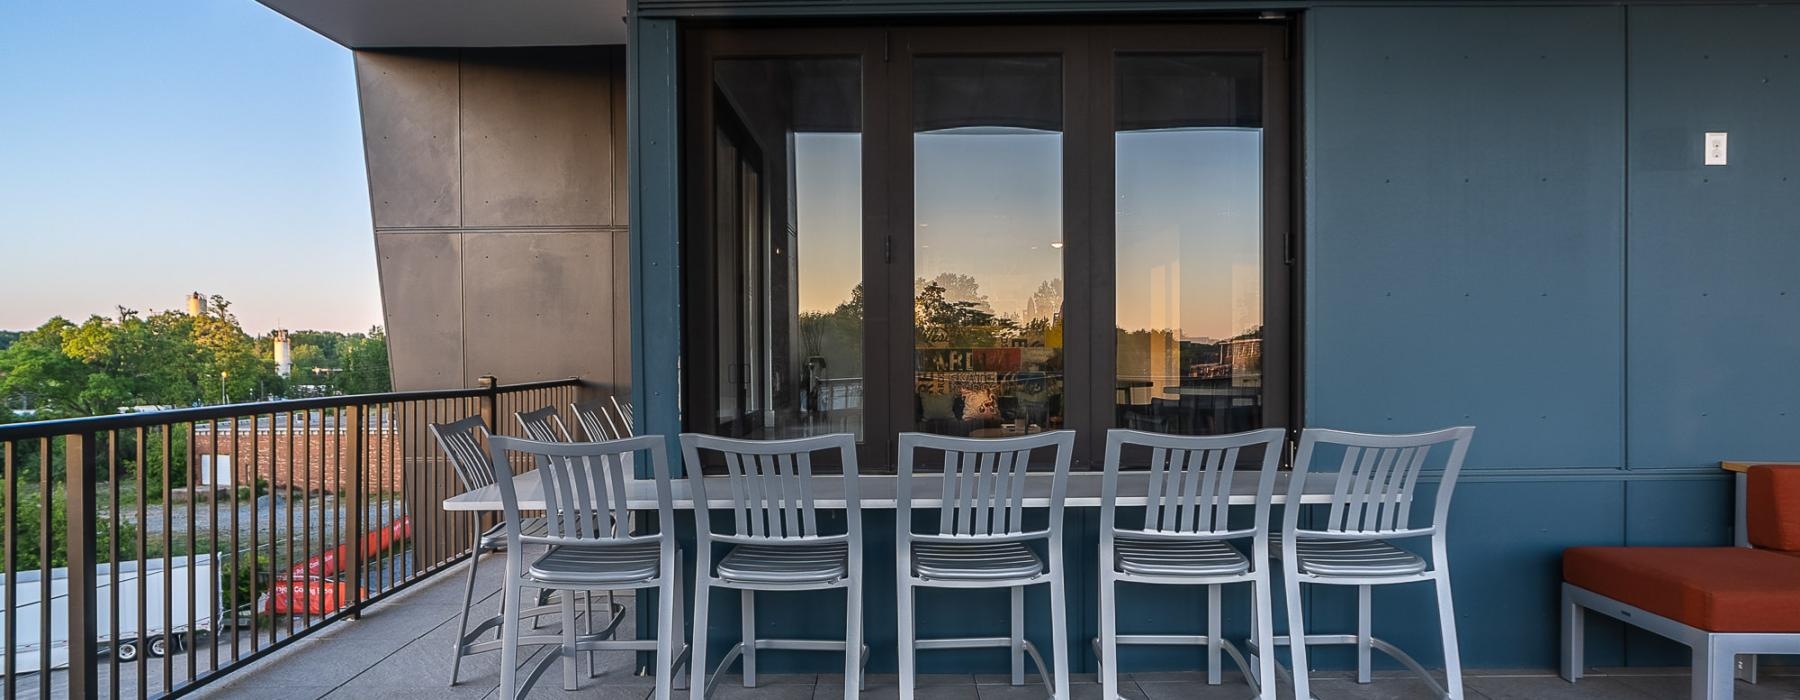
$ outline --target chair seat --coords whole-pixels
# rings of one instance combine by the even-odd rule
[[[1349,577],[1382,576],[1399,576],[1423,573],[1427,567],[1425,560],[1417,555],[1381,540],[1327,540],[1302,538],[1296,542],[1298,572],[1307,575]],[[1272,535],[1270,540],[1271,556],[1278,559],[1283,555],[1280,536]]]
[[[848,577],[848,544],[841,541],[814,544],[798,545],[737,545],[723,558],[717,567],[718,577],[731,582],[785,584],[831,583]]]
[[[1249,560],[1237,549],[1220,540],[1190,541],[1121,538],[1115,541],[1115,566],[1117,571],[1129,574],[1170,577],[1203,577],[1226,576],[1247,573],[1250,568]]]
[[[540,584],[572,586],[617,586],[646,583],[656,579],[660,571],[660,547],[656,541],[625,544],[568,546],[555,546],[531,563],[524,573],[525,578]]]
[[[503,550],[506,546],[506,539],[505,524],[503,523],[492,528],[482,535],[480,542],[481,550]],[[546,519],[542,517],[530,517],[521,519],[521,530],[520,535],[524,537],[539,537],[548,535],[548,525]]]
[[[931,580],[954,581],[982,581],[1033,578],[1044,572],[1044,563],[1028,545],[1018,542],[966,543],[914,542],[913,546],[912,567],[914,576]]]

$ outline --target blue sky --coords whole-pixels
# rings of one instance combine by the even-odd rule
[[[249,332],[260,333],[278,327],[360,331],[381,318],[351,53],[251,0],[183,0],[179,2],[61,2],[49,0],[0,1],[0,329],[32,328],[54,314],[77,320],[121,305],[139,309],[180,308],[188,291],[225,295]]]

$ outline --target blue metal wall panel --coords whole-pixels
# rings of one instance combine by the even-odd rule
[[[1644,7],[1631,9],[1630,190],[1630,461],[1634,467],[1710,465],[1722,458],[1795,459],[1800,453],[1793,437],[1800,429],[1800,276],[1795,273],[1800,251],[1800,91],[1800,6]],[[1709,130],[1730,133],[1729,166],[1702,166],[1703,133]]]
[[[1309,13],[1308,91],[1307,410],[1310,425],[1377,431],[1409,431],[1466,423],[1481,427],[1469,458],[1475,467],[1614,466],[1621,464],[1621,417],[1624,51],[1620,8],[1465,8],[1326,8]]]

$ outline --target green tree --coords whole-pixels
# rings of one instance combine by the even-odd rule
[[[361,394],[386,392],[391,390],[391,381],[387,343],[384,331],[379,327],[372,327],[367,335],[353,336],[343,351],[343,371],[339,386],[344,394]]]
[[[38,545],[43,523],[42,498],[35,489],[28,491],[22,489],[18,496],[16,515],[17,532],[8,534],[16,544],[17,570],[30,570],[43,566],[43,553]],[[66,502],[61,487],[55,487],[52,493],[49,523],[50,527],[50,540],[49,564],[51,568],[67,567],[67,525]],[[97,562],[109,562],[113,535],[112,518],[101,515],[95,522]],[[121,520],[118,524],[119,548],[122,554],[128,551],[135,555],[139,533],[135,524]]]

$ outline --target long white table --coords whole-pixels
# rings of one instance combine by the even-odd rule
[[[862,475],[857,481],[860,508],[879,510],[896,508],[897,477],[890,475]],[[1065,500],[1066,507],[1098,507],[1101,503],[1102,474],[1098,472],[1074,472],[1070,477]],[[446,511],[498,511],[502,509],[498,485],[473,490],[446,499],[442,504]],[[813,493],[819,508],[840,509],[846,506],[844,478],[837,475],[817,475],[812,478]],[[540,511],[545,509],[543,490],[537,471],[533,470],[513,477],[521,511]],[[1149,474],[1145,472],[1128,472],[1121,475],[1117,505],[1146,506]],[[921,475],[912,481],[912,505],[923,509],[942,506],[942,485],[935,475]],[[652,510],[658,507],[654,481],[633,479],[627,482],[627,506],[634,510]],[[1025,487],[1025,507],[1044,508],[1050,503],[1051,474],[1034,472],[1027,476]],[[1329,503],[1336,474],[1309,474],[1303,487],[1301,503]],[[1258,473],[1244,472],[1233,478],[1231,502],[1235,505],[1251,505],[1255,501]],[[708,508],[728,508],[733,506],[725,476],[707,477]],[[686,479],[676,479],[671,488],[674,509],[694,510],[692,489]],[[1275,475],[1274,503],[1286,503],[1290,471]]]

